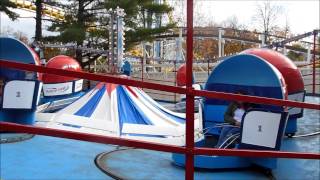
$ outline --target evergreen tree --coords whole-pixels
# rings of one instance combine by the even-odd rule
[[[56,41],[66,43],[71,43],[69,42],[75,43],[78,47],[90,44],[89,40],[94,36],[99,36],[102,34],[101,30],[92,30],[94,27],[99,16],[99,10],[103,9],[102,1],[92,0],[70,0],[70,3],[62,2],[54,4],[58,6],[64,7],[65,13],[65,17],[64,21],[60,21],[54,22],[47,30],[61,33],[57,36],[53,37],[48,37],[45,39],[52,41]],[[76,54],[76,59],[84,66],[82,59],[82,50],[77,49]],[[94,31],[96,32],[89,32]]]
[[[108,29],[109,17],[107,15],[109,9],[115,9],[118,7],[123,8],[126,14],[124,18],[125,24],[125,43],[126,49],[130,48],[139,42],[144,41],[150,41],[154,39],[154,35],[165,32],[176,25],[173,23],[169,23],[165,25],[162,25],[161,18],[162,15],[170,12],[174,9],[167,5],[154,3],[154,0],[76,0],[70,0],[68,5],[66,2],[60,2],[60,4],[55,4],[55,6],[63,7],[66,13],[64,21],[54,22],[49,29],[51,31],[60,32],[59,36],[51,37],[47,37],[48,40],[66,43],[72,42],[77,44],[77,46],[83,46],[107,49],[108,47]],[[76,59],[84,66],[88,64],[95,59],[89,58],[88,62],[82,62],[82,56],[84,55],[79,48],[76,52]],[[97,58],[98,56],[93,57]]]
[[[18,18],[19,16],[18,14],[10,10],[9,8],[15,8],[17,7],[16,4],[15,4],[9,0],[1,0],[0,3],[0,12],[3,12],[8,15],[11,20],[14,20]]]

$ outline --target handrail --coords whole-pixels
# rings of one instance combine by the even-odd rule
[[[194,155],[216,155],[231,156],[254,157],[294,158],[305,159],[320,159],[320,153],[304,153],[290,152],[268,151],[229,149],[203,148],[198,148],[194,147],[194,120],[194,96],[202,96],[210,98],[229,100],[235,100],[247,102],[260,103],[282,106],[290,106],[304,108],[315,109],[320,110],[320,105],[316,104],[277,99],[243,95],[228,93],[216,92],[212,92],[201,90],[194,90],[191,85],[191,74],[188,79],[187,88],[166,85],[135,80],[105,75],[101,75],[84,72],[79,72],[53,68],[44,67],[28,64],[0,60],[0,66],[3,67],[36,72],[53,74],[106,82],[131,86],[165,91],[182,94],[186,94],[186,110],[187,114],[186,127],[186,147],[173,146],[141,141],[97,135],[47,128],[30,126],[4,122],[0,122],[0,132],[5,131],[27,133],[79,140],[107,144],[113,144],[139,148],[176,153],[184,153],[186,156],[186,165],[185,178],[193,180],[194,174]],[[187,72],[193,69],[187,64]]]
[[[122,138],[104,136],[100,135],[96,135],[87,133],[74,132],[63,130],[42,127],[38,127],[5,122],[0,122],[0,132],[8,131],[12,131],[21,133],[25,133],[49,136],[65,138],[99,143],[104,144],[111,144],[139,148],[159,151],[166,152],[195,154],[196,155],[212,155],[231,156],[254,157],[264,157],[283,158],[306,159],[320,159],[320,153],[305,153],[297,152],[275,151],[256,150],[242,149],[229,149],[207,148],[194,148],[194,152],[184,147],[147,142]]]
[[[270,105],[285,106],[296,107],[320,110],[320,106],[319,104],[299,102],[298,101],[282,100],[274,98],[268,98],[264,97],[252,96],[221,92],[200,90],[195,90],[191,88],[185,88],[148,82],[143,82],[141,81],[118,77],[107,75],[101,75],[85,72],[79,72],[54,68],[44,67],[28,64],[13,62],[5,61],[0,59],[0,66],[3,67],[11,68],[28,71],[32,71],[41,73],[45,73],[78,78],[111,83],[118,84],[126,85],[136,87],[151,89],[170,92],[174,93],[205,97],[219,99],[234,101],[234,100],[255,103],[261,104],[262,103]]]

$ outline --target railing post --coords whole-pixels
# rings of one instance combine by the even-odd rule
[[[143,83],[144,81],[144,60],[142,57],[141,62],[141,79]]]
[[[210,66],[209,62],[210,64],[210,59],[208,57],[207,64],[207,68],[208,78],[209,76],[209,71]]]
[[[317,32],[318,31],[314,30],[313,35],[314,35],[313,48],[313,80],[312,91],[314,95],[315,93],[315,87],[316,81],[315,83],[316,76],[315,78],[316,74],[316,66],[315,68],[316,64],[316,54],[315,56],[316,50],[316,40]]]
[[[185,154],[186,160],[185,179],[189,180],[193,180],[194,178],[194,95],[190,93],[192,93],[192,82],[193,48],[193,0],[187,0],[187,50],[186,73],[186,86],[187,90],[186,95],[186,156]]]
[[[220,27],[218,31],[218,49],[219,53],[218,51],[219,58],[223,56],[224,56],[224,40],[223,36],[224,34],[224,30]]]
[[[307,63],[310,63],[311,61],[311,44],[308,44],[307,55],[307,60],[306,58]]]
[[[174,62],[174,86],[177,86],[177,74],[176,63],[176,59]],[[176,103],[177,102],[176,93],[174,93],[174,102]]]
[[[261,48],[265,46],[265,34],[259,34],[259,40],[261,40],[261,44],[259,44],[259,48]]]

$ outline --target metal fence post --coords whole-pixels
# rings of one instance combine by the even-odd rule
[[[187,0],[187,50],[186,73],[186,86],[187,90],[186,95],[186,155],[185,153],[186,160],[185,179],[189,180],[193,180],[194,178],[194,96],[192,93],[192,76],[193,54],[193,0]]]

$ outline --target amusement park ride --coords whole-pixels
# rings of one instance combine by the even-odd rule
[[[185,138],[185,115],[173,112],[164,108],[152,99],[140,89],[128,86],[122,86],[110,83],[101,83],[85,94],[81,93],[83,80],[48,74],[39,74],[1,68],[1,76],[4,80],[3,97],[1,115],[1,121],[11,119],[17,123],[104,135],[183,146]],[[272,50],[264,49],[249,49],[238,55],[227,58],[213,70],[206,83],[205,90],[219,92],[234,93],[240,90],[245,90],[251,95],[285,100],[289,98],[296,101],[304,101],[305,92],[301,74],[293,63],[286,57]],[[280,150],[283,133],[295,134],[297,128],[297,118],[302,117],[302,108],[293,108],[289,110],[283,106],[258,105],[260,107],[247,112],[243,119],[242,131],[239,136],[241,141],[236,147],[271,150]],[[212,136],[219,136],[224,113],[228,103],[227,101],[215,100],[208,98],[200,99],[199,112],[195,121],[195,140],[199,146],[213,143]],[[270,160],[250,160],[226,157],[225,161],[223,157],[202,156],[195,159],[195,167],[210,168],[223,168],[248,167],[252,162],[273,170],[276,166],[276,159]],[[37,58],[30,48],[15,39],[7,38],[0,38],[2,47],[0,58],[5,60],[39,65]],[[56,113],[45,113],[37,112],[38,101],[49,102],[48,97],[55,97],[59,100],[63,99],[76,98],[77,100]],[[52,58],[45,67],[77,71],[81,71],[79,64],[71,58],[66,56],[59,56]],[[174,153],[173,160],[181,166],[185,162],[183,156]],[[258,127],[268,134],[260,133],[255,131]],[[276,136],[269,137],[271,132]],[[42,98],[39,94],[43,91]],[[51,99],[50,103],[56,101]],[[203,129],[207,130],[205,135]],[[15,53],[18,49],[19,54]]]
[[[43,11],[42,13],[47,16],[51,18],[53,18],[57,20],[64,20],[65,16],[65,15],[64,11],[60,8],[48,5],[48,4],[43,3]],[[30,11],[35,11],[36,9],[36,7],[33,1],[29,0],[9,0],[12,2],[16,4],[18,8]]]
[[[64,132],[69,131],[79,135],[95,136],[101,138],[113,138],[122,142],[140,143],[144,141],[147,148],[148,142],[157,147],[164,149],[165,145],[173,145],[172,161],[177,165],[188,167],[187,160],[190,154],[194,155],[194,167],[209,169],[241,168],[250,166],[254,164],[269,169],[276,169],[278,159],[266,157],[258,158],[218,155],[195,154],[193,150],[187,149],[186,156],[180,148],[190,145],[188,137],[194,140],[195,148],[215,148],[217,141],[223,127],[228,126],[224,122],[224,114],[231,100],[249,100],[257,105],[246,111],[242,118],[240,133],[233,136],[225,142],[223,147],[219,147],[222,151],[234,144],[233,150],[260,152],[270,151],[275,152],[280,151],[285,134],[292,137],[297,131],[297,119],[303,117],[303,107],[309,107],[319,110],[319,104],[305,104],[305,91],[302,76],[295,64],[285,56],[271,49],[263,48],[248,49],[236,55],[224,58],[211,72],[202,91],[199,85],[195,91],[191,86],[187,77],[188,65],[180,69],[178,84],[187,88],[150,84],[130,79],[131,67],[130,63],[123,61],[123,25],[122,20],[123,14],[117,12],[116,16],[111,19],[111,24],[116,24],[110,33],[111,41],[108,57],[117,71],[126,74],[118,77],[102,76],[83,72],[78,62],[70,57],[60,55],[50,59],[45,66],[41,67],[37,54],[25,44],[13,38],[0,37],[0,61],[1,93],[0,122],[3,128],[7,122],[20,124],[25,128],[31,127],[35,129]],[[209,92],[218,94],[198,98],[198,105],[199,109],[197,113],[191,113],[193,119],[188,119],[188,107],[187,113],[178,113],[167,109],[154,100],[139,87],[170,89],[176,92],[182,93],[186,92],[186,98],[197,95],[202,96]],[[87,91],[82,90],[83,80],[87,77],[96,80],[104,80]],[[292,38],[270,45],[278,47],[296,39]],[[22,7],[33,9],[32,5],[27,6],[25,1],[13,1]],[[222,49],[222,42],[223,34],[221,30],[219,37],[220,47],[219,56],[223,56]],[[62,12],[58,11],[53,16],[63,19]],[[318,34],[319,30],[303,35],[303,37]],[[248,95],[233,95],[240,91],[245,91]],[[319,154],[313,154],[313,159],[319,159]],[[187,127],[191,120],[193,125],[191,129]],[[49,108],[53,103],[56,108]],[[183,40],[180,32],[179,40]],[[291,103],[290,107],[284,103]],[[1,128],[1,132],[7,129]],[[189,131],[193,134],[191,137]]]

